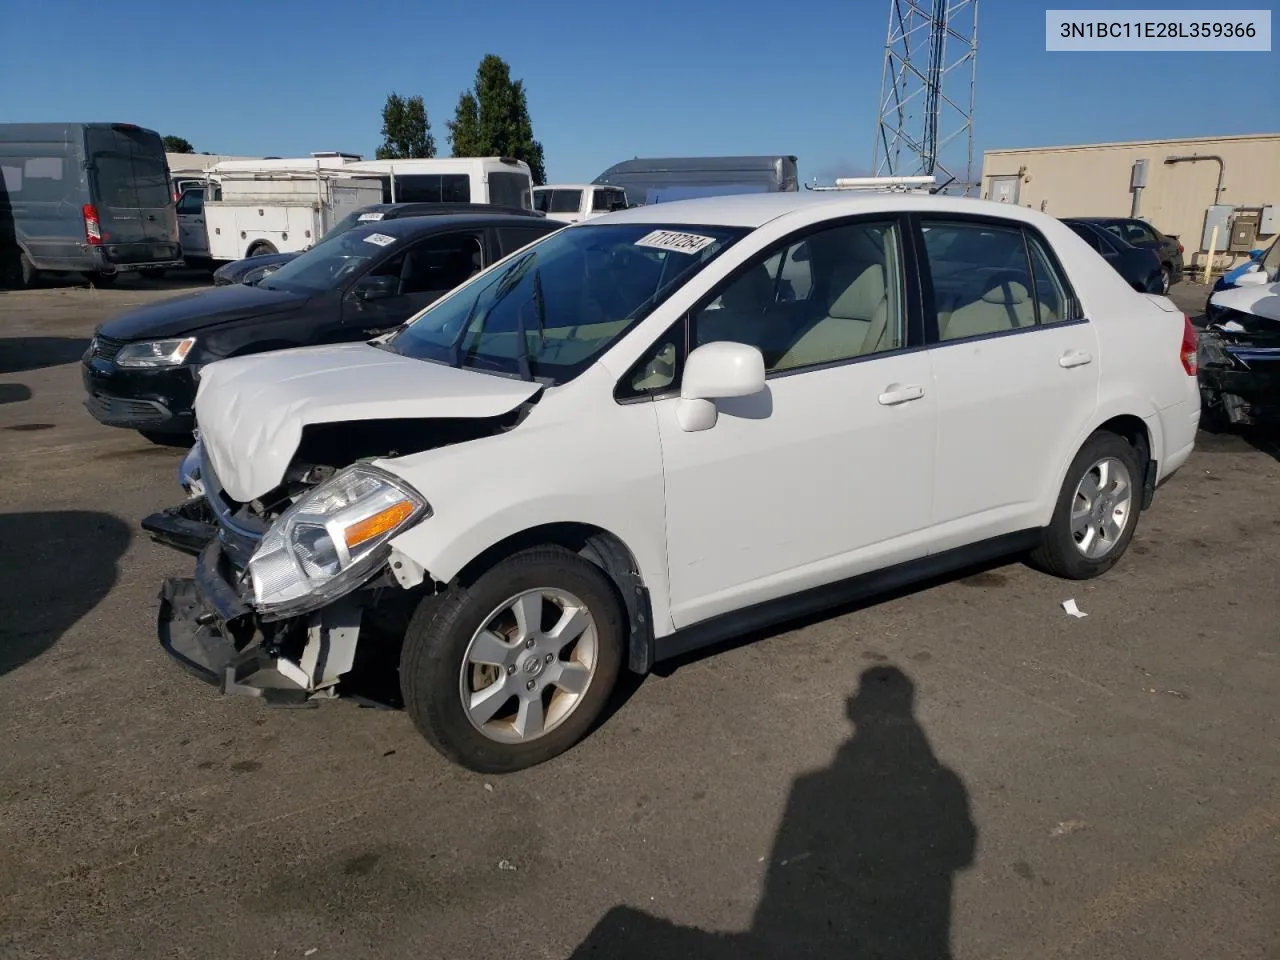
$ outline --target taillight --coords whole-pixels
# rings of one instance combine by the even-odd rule
[[[1183,367],[1188,376],[1197,376],[1198,370],[1197,354],[1198,350],[1198,333],[1189,316],[1184,313],[1184,330],[1180,352],[1180,359]]]
[[[101,245],[103,238],[99,218],[95,207],[89,204],[85,204],[82,209],[86,239],[90,245]]]

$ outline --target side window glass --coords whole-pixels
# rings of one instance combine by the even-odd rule
[[[605,212],[610,210],[611,200],[611,196],[610,192],[602,189],[593,190],[592,207],[592,212]]]
[[[1027,241],[1031,256],[1037,314],[1041,325],[1050,324],[1077,318],[1078,314],[1067,284],[1058,270],[1054,268],[1041,243],[1037,238],[1028,234]]]
[[[922,226],[929,273],[932,280],[939,339],[949,341],[1036,326],[1036,313],[1030,292],[1034,288],[1021,229],[980,224],[933,222],[925,221]]]
[[[1089,228],[1079,224],[1068,224],[1069,228],[1088,243],[1093,249],[1101,253],[1105,251],[1100,238]]]
[[[694,317],[695,345],[724,340],[746,343],[761,349],[769,373],[839,361],[899,348],[905,343],[899,234],[894,224],[852,224],[826,229],[757,259]]]
[[[620,396],[637,396],[650,393],[659,393],[671,388],[677,383],[679,369],[679,341],[683,332],[683,323],[678,323],[648,351],[632,369],[623,383]]]
[[[442,294],[456,287],[482,268],[483,262],[482,246],[478,237],[468,234],[433,238],[416,245],[371,270],[370,276],[393,276],[398,280],[397,295],[407,295],[429,293]]]

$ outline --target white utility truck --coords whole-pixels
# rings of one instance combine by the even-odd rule
[[[313,245],[330,227],[358,208],[383,201],[383,186],[379,177],[348,172],[339,159],[227,161],[212,166],[199,216],[203,221],[208,260],[231,261],[260,254],[303,251]],[[187,208],[195,204],[184,204],[178,218],[190,220],[182,234],[187,243],[199,243],[199,230]],[[184,250],[197,257],[200,252],[184,245]]]

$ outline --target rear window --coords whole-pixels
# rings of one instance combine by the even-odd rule
[[[471,203],[470,177],[466,174],[395,174],[395,202],[446,203]],[[384,196],[384,200],[390,202],[390,196]]]
[[[552,191],[547,189],[540,189],[534,191],[533,201],[535,210],[545,213],[548,212],[551,199]]]
[[[86,138],[93,177],[95,201],[103,206],[150,209],[162,208],[174,202],[170,193],[170,178],[161,141],[153,132],[136,128],[114,127],[109,129],[95,128],[88,130]]]
[[[530,193],[530,179],[522,173],[502,172],[490,172],[488,176],[489,204],[514,207],[528,210],[532,208]]]
[[[548,212],[555,213],[575,213],[580,210],[582,201],[582,190],[566,190],[558,189],[553,191]]]

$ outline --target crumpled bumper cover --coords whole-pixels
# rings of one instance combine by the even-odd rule
[[[286,706],[315,706],[311,699],[317,694],[312,677],[299,665],[268,646],[253,612],[241,599],[233,583],[229,581],[219,543],[215,538],[199,553],[194,578],[169,578],[162,584],[156,630],[161,647],[192,675],[218,688],[222,694],[244,694],[259,697],[272,704]]]

